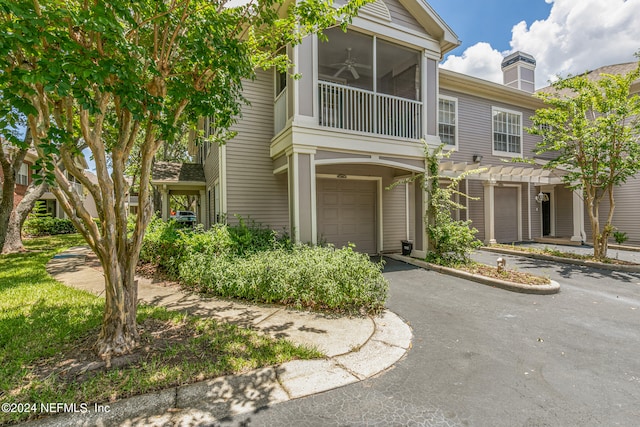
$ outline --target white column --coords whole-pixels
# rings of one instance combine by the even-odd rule
[[[528,178],[527,187],[527,199],[528,221],[528,240],[531,241],[532,239],[532,219],[531,202],[532,198],[531,187],[532,187],[531,182],[531,177]]]
[[[570,241],[581,242],[585,242],[586,234],[584,228],[584,201],[579,189],[572,192],[573,196],[573,234]]]
[[[495,225],[494,206],[495,204],[494,191],[496,183],[495,179],[492,178],[484,183],[484,202],[485,224],[485,244],[493,244],[497,243],[495,237]]]
[[[202,226],[208,227],[206,219],[208,217],[205,213],[209,210],[208,209],[205,190],[199,190],[199,205],[198,222],[204,225]]]

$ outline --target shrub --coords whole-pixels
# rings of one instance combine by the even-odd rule
[[[454,265],[458,263],[466,264],[470,261],[469,253],[473,250],[483,245],[480,241],[476,239],[477,229],[471,226],[471,221],[454,220],[451,214],[450,208],[451,202],[451,194],[443,189],[438,188],[437,190],[431,193],[431,201],[432,207],[431,211],[435,216],[434,223],[429,225],[427,229],[432,250],[427,255],[427,261],[443,265]]]
[[[615,240],[617,244],[621,245],[625,243],[628,239],[627,232],[615,231],[613,232],[614,240]]]
[[[76,233],[77,231],[70,219],[55,218],[48,216],[34,216],[27,219],[24,224],[23,229],[24,233],[31,236],[44,236]]]
[[[263,227],[253,221],[248,225],[241,217],[237,226],[230,226],[223,224],[215,224],[206,232],[201,225],[192,228],[184,228],[178,223],[171,221],[166,222],[155,216],[150,222],[146,232],[140,256],[140,261],[153,263],[161,268],[173,278],[178,278],[178,268],[188,254],[201,253],[208,257],[215,256],[243,256],[272,249],[290,249],[292,246],[288,235],[280,236],[274,231]]]
[[[217,224],[205,232],[201,226],[192,230],[180,229],[173,221],[165,222],[157,218],[153,218],[146,233],[140,257],[140,261],[152,263],[189,288],[223,297],[247,299],[254,302],[277,303],[295,307],[351,313],[365,312],[376,313],[383,309],[386,298],[388,285],[381,273],[382,264],[373,264],[367,255],[354,252],[352,248],[314,247],[293,244],[287,236],[280,236],[274,231],[240,219],[237,227]]]
[[[143,244],[140,253],[140,261],[151,263],[157,266],[172,277],[177,277],[178,273],[178,267],[186,251],[186,246],[184,237],[184,233],[180,230],[175,221],[166,222],[156,216],[150,221],[145,234]]]
[[[315,310],[328,310],[349,313],[377,313],[383,309],[387,294],[388,285],[381,273],[382,263],[374,264],[366,254],[354,252],[351,247],[336,249],[332,247],[312,247],[304,245],[296,245],[290,249],[278,248],[255,253],[242,257],[208,256],[203,253],[191,252],[180,267],[180,279],[187,286],[199,291],[225,297],[240,298],[255,302],[278,303],[299,308],[307,308]]]

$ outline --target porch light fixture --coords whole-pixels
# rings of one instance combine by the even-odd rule
[[[484,156],[476,154],[474,155],[473,156],[473,161],[474,163],[478,163],[482,161],[483,157]]]
[[[535,196],[535,199],[537,203],[548,202],[549,200],[549,196],[546,194],[542,192],[541,192]]]

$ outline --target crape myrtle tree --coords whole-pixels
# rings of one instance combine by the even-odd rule
[[[552,153],[555,157],[544,166],[548,168],[560,168],[566,171],[563,180],[572,190],[581,190],[590,218],[595,259],[606,258],[609,237],[614,230],[612,222],[615,207],[614,188],[640,172],[640,96],[631,93],[631,86],[640,76],[640,62],[637,68],[625,75],[601,74],[598,79],[590,79],[586,74],[559,80],[552,85],[553,91],[537,94],[550,108],[538,109],[532,118],[533,126],[528,131],[533,134],[541,135],[542,139],[535,150],[537,154]],[[600,208],[604,199],[609,201],[609,210],[603,222],[600,217]]]
[[[136,321],[137,303],[137,285],[134,274],[145,229],[151,216],[150,193],[150,171],[153,157],[164,142],[173,143],[176,133],[184,123],[194,125],[199,117],[211,117],[218,128],[218,138],[224,140],[232,136],[227,130],[242,111],[242,79],[253,79],[256,67],[277,67],[284,72],[289,66],[288,59],[277,52],[282,46],[298,44],[304,36],[334,25],[344,26],[367,0],[353,0],[339,8],[333,7],[331,0],[307,0],[299,2],[267,0],[252,0],[233,8],[224,0],[112,0],[106,1],[0,0],[0,90],[7,103],[26,117],[45,177],[62,207],[99,259],[104,270],[106,304],[96,346],[97,354],[106,359],[133,351],[139,339]],[[140,138],[139,207],[134,232],[127,234],[125,167],[137,138]],[[85,187],[95,199],[100,221],[96,224],[65,176],[65,170]],[[93,184],[72,159],[81,153],[78,144],[87,145],[94,160],[98,184]],[[0,124],[6,129],[8,125],[0,112]]]

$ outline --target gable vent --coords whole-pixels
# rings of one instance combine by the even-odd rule
[[[390,22],[391,18],[390,12],[387,6],[383,0],[378,0],[367,4],[360,9],[359,13],[363,14]]]

